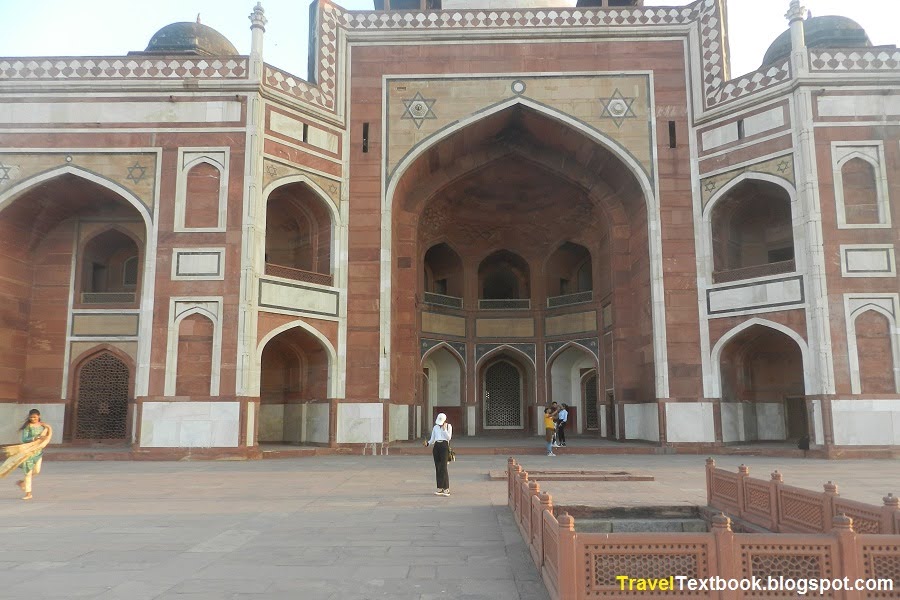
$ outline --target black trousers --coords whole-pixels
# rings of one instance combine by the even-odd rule
[[[565,434],[565,430],[566,422],[561,422],[557,424],[557,440],[559,444],[566,444]]]
[[[449,489],[448,457],[449,451],[449,443],[442,441],[434,443],[433,448],[433,456],[435,465],[436,479],[436,485],[438,489]]]

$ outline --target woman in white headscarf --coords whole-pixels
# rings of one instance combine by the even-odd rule
[[[433,446],[433,455],[435,466],[437,490],[434,495],[450,496],[448,465],[450,442],[452,435],[452,427],[447,421],[447,416],[443,413],[439,413],[436,418],[435,424],[432,430],[431,438],[424,444]]]

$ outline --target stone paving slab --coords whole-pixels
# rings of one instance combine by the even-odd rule
[[[488,472],[505,468],[505,456],[471,456],[451,464],[452,497],[433,496],[433,465],[429,457],[330,456],[272,461],[174,462],[50,462],[35,480],[35,500],[25,503],[10,477],[0,483],[0,600],[85,598],[105,600],[270,600],[437,599],[548,600],[545,590],[506,505],[506,482],[488,480]],[[522,456],[525,469],[624,470],[646,472],[656,480],[637,482],[548,481],[543,486],[560,503],[616,506],[705,504],[704,456]],[[888,491],[900,492],[899,461],[836,461],[724,457],[718,463],[732,471],[743,461],[755,476],[766,478],[772,469],[781,469],[788,484],[819,490],[826,480],[838,481],[842,496],[877,504]]]

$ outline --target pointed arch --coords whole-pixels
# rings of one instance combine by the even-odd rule
[[[776,322],[761,318],[753,318],[736,326],[721,336],[714,346],[711,352],[711,378],[710,385],[713,398],[722,398],[721,375],[721,354],[730,341],[743,331],[755,326],[762,326],[779,332],[789,337],[796,343],[800,350],[803,364],[803,373],[804,387],[808,395],[816,392],[814,387],[809,368],[810,363],[809,348],[804,338],[791,328]]]
[[[393,205],[399,184],[411,167],[434,146],[458,132],[486,118],[515,106],[522,106],[580,133],[609,152],[624,165],[637,184],[646,206],[649,274],[650,306],[653,334],[653,364],[656,393],[658,397],[669,397],[669,392],[664,283],[662,268],[661,222],[656,181],[657,174],[648,174],[634,156],[614,140],[586,123],[553,108],[522,97],[516,97],[495,104],[456,121],[425,138],[408,151],[390,173],[384,173],[382,188],[381,241],[381,280],[380,319],[383,325],[380,331],[380,371],[379,392],[382,397],[390,397],[391,387],[392,308],[393,218]],[[655,125],[651,124],[651,134],[655,139]],[[381,135],[386,135],[386,128]]]
[[[420,360],[420,364],[424,364],[428,357],[439,349],[443,348],[449,351],[457,359],[460,364],[460,367],[464,369],[466,361],[464,357],[452,346],[446,342],[442,341],[429,349],[425,352]]]
[[[337,228],[341,223],[340,211],[331,199],[329,195],[314,181],[307,176],[302,174],[295,174],[287,176],[281,177],[269,183],[263,190],[263,203],[267,205],[270,195],[276,190],[289,184],[300,183],[305,184],[323,204],[331,214],[333,228]]]
[[[492,349],[479,358],[478,359],[475,364],[476,370],[488,359],[505,351],[525,359],[532,368],[536,368],[535,360],[523,351],[507,344],[504,344]]]
[[[704,222],[709,221],[714,206],[726,195],[733,189],[746,181],[751,181],[755,180],[768,182],[776,185],[786,190],[790,198],[792,205],[797,200],[797,192],[795,187],[787,180],[783,178],[765,173],[747,171],[739,175],[727,183],[713,194],[707,202],[703,209]]]
[[[555,359],[563,352],[567,349],[574,347],[577,347],[587,353],[595,363],[596,368],[600,368],[599,358],[595,355],[593,351],[576,339],[571,341],[567,342],[562,346],[551,353],[546,359],[546,364],[550,367]]]
[[[337,370],[337,354],[332,344],[328,338],[314,327],[302,320],[298,319],[284,324],[274,329],[264,336],[257,346],[256,353],[252,367],[250,384],[249,388],[250,395],[260,395],[260,383],[262,355],[266,345],[279,334],[292,329],[298,328],[312,335],[322,346],[325,351],[328,360],[327,397],[332,398],[342,398],[344,391],[343,386],[339,380]]]
[[[70,175],[81,178],[111,190],[137,209],[143,220],[147,232],[152,231],[152,216],[148,208],[137,195],[114,181],[96,173],[74,165],[69,164],[45,171],[34,175],[17,183],[0,195],[0,212],[15,201],[18,197],[39,184],[64,175]]]
[[[158,185],[155,194],[155,203],[152,207],[144,203],[138,195],[115,181],[107,177],[76,165],[66,164],[33,175],[16,183],[0,194],[0,214],[21,196],[42,183],[67,175],[71,175],[102,187],[111,191],[137,210],[143,223],[146,236],[144,244],[142,278],[144,282],[138,299],[140,310],[139,341],[133,376],[135,395],[146,395],[149,387],[150,363],[150,343],[152,338],[155,280],[156,252],[156,224],[154,220],[154,210],[158,209],[159,192]],[[69,370],[65,369],[61,394],[66,395],[69,388]],[[159,160],[158,152],[155,159]]]

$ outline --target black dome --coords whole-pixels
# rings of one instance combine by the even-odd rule
[[[231,42],[215,29],[200,23],[190,22],[180,22],[167,25],[154,34],[145,51],[162,54],[186,54],[216,56],[231,56],[239,54]]]
[[[853,20],[842,16],[822,16],[807,19],[803,21],[806,44],[808,48],[848,48],[871,47],[872,44],[863,28]],[[767,65],[783,59],[789,56],[791,51],[791,41],[790,28],[776,38],[766,52],[762,64]]]

